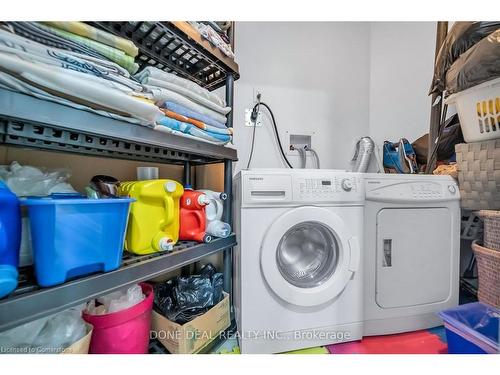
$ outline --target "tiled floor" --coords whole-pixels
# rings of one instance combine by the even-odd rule
[[[399,334],[379,336],[366,337],[359,341],[332,345],[325,347],[312,348],[291,352],[289,354],[395,354],[447,354],[447,348],[445,330],[443,326],[435,328]],[[214,353],[227,354],[239,354],[238,342],[235,338],[230,338],[222,345],[214,351]]]
[[[441,326],[436,328],[392,335],[376,336],[366,337],[359,341],[326,346],[331,354],[424,354],[447,354],[447,347],[444,327]]]

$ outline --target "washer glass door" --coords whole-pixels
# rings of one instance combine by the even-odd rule
[[[280,298],[289,303],[300,306],[317,306],[333,300],[344,290],[359,264],[359,246],[357,237],[352,235],[346,222],[336,212],[320,207],[304,206],[289,210],[275,220],[265,233],[260,251],[260,263],[263,276],[271,290]]]
[[[284,234],[279,243],[276,253],[278,268],[284,279],[294,286],[301,288],[310,288],[320,285],[330,278],[336,267],[339,255],[339,247],[335,236],[328,227],[318,222],[308,221],[293,226]]]

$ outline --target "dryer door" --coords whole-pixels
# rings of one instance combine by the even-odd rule
[[[275,294],[286,302],[301,306],[311,306],[320,305],[335,298],[343,291],[359,264],[359,246],[357,237],[353,237],[342,219],[337,215],[327,209],[316,207],[300,207],[287,212],[277,219],[266,232],[260,251],[261,268],[266,281]]]
[[[451,291],[451,267],[453,263],[452,222],[452,213],[446,208],[417,208],[409,209],[387,208],[380,210],[377,216],[376,297],[377,304],[382,308],[396,308],[435,303],[445,301],[449,298]]]

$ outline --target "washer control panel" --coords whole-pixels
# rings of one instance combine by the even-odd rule
[[[297,178],[294,184],[295,198],[305,201],[331,201],[341,197],[344,199],[352,200],[356,200],[358,195],[362,194],[363,186],[362,182],[358,176],[339,175],[337,176],[329,176],[314,178]]]

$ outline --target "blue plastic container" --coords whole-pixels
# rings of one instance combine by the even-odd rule
[[[4,183],[0,180],[0,299],[10,293],[17,287],[18,275],[17,269],[19,260],[19,253],[21,237],[21,216],[19,200],[15,194],[11,192]]]
[[[443,319],[446,331],[448,347],[449,354],[499,354],[499,330],[500,310],[494,307],[478,302],[463,305],[440,312],[439,315]]]
[[[121,263],[124,241],[130,204],[134,200],[129,198],[109,199],[87,199],[78,194],[54,194],[48,197],[23,199],[20,203],[28,207],[33,251],[35,272],[38,284],[45,287],[60,284],[70,279],[100,271],[107,272],[118,268]]]

